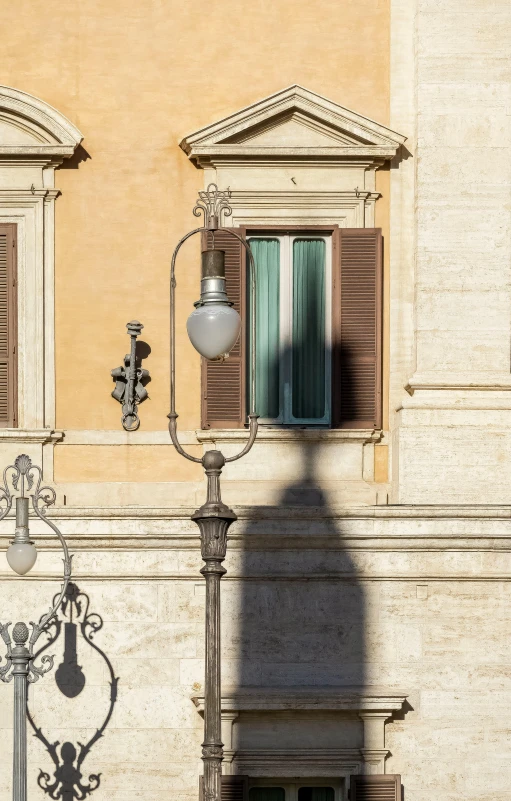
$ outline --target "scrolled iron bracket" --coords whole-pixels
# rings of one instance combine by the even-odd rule
[[[3,486],[0,484],[0,501],[5,504],[0,513],[0,520],[4,519],[11,509],[14,497],[26,498],[25,492],[33,489],[31,496],[33,510],[37,517],[50,527],[57,536],[63,551],[63,580],[61,588],[48,612],[42,615],[38,623],[30,622],[31,633],[25,623],[15,623],[12,634],[15,644],[13,648],[9,629],[12,623],[0,624],[0,634],[7,647],[6,664],[0,667],[0,680],[7,682],[11,681],[13,674],[11,670],[14,659],[18,656],[26,659],[28,666],[28,682],[35,682],[53,667],[53,657],[47,656],[42,657],[40,667],[33,665],[34,647],[43,630],[56,614],[62,603],[71,577],[72,557],[69,553],[65,539],[54,522],[47,518],[47,510],[56,500],[55,490],[49,486],[41,486],[42,480],[41,467],[33,465],[29,455],[21,454],[16,459],[13,465],[6,467],[3,473]],[[9,479],[14,491],[10,490]]]
[[[214,231],[221,227],[221,223],[222,217],[228,217],[232,215],[232,208],[229,202],[231,197],[230,187],[225,190],[219,190],[215,183],[210,183],[205,191],[199,191],[199,198],[193,210],[193,214],[197,217],[204,216],[204,226],[206,230]]]

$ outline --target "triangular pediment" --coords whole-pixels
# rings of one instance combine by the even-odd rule
[[[180,144],[189,157],[200,162],[201,158],[212,158],[226,156],[249,157],[254,156],[286,157],[290,155],[318,157],[327,156],[367,156],[387,159],[393,157],[406,138],[378,123],[330,101],[302,87],[295,85],[239,111],[188,136]]]

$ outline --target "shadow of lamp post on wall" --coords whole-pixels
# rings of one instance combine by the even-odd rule
[[[51,741],[28,711],[28,719],[36,737],[44,746],[53,763],[52,775],[40,768],[37,784],[50,799],[65,801],[82,801],[97,790],[101,783],[101,773],[89,773],[87,782],[84,778],[84,764],[94,746],[104,733],[112,717],[117,698],[117,690],[119,678],[115,676],[113,667],[107,654],[94,640],[105,624],[99,613],[91,610],[89,596],[78,588],[76,584],[70,581],[59,614],[50,621],[45,630],[48,639],[34,656],[40,655],[59,641],[64,633],[64,649],[63,660],[55,672],[55,680],[59,691],[69,699],[78,698],[86,683],[86,676],[78,663],[77,638],[80,634],[80,644],[92,649],[102,660],[108,671],[110,682],[109,704],[98,726],[86,743]]]
[[[32,506],[36,516],[52,529],[58,538],[63,551],[64,572],[61,589],[48,612],[41,617],[38,623],[30,622],[31,632],[25,622],[17,622],[12,631],[12,641],[9,629],[12,623],[0,624],[0,634],[7,648],[6,663],[0,666],[0,679],[5,683],[14,679],[14,708],[13,801],[27,801],[27,705],[28,683],[33,683],[52,669],[54,656],[41,656],[41,666],[34,665],[34,647],[42,632],[58,611],[64,599],[71,575],[71,558],[64,538],[58,528],[46,515],[48,507],[55,503],[56,495],[52,487],[41,487],[42,476],[41,467],[32,464],[30,457],[22,453],[13,464],[5,468],[3,475],[3,486],[0,485],[0,503],[5,504],[0,513],[0,521],[7,516],[16,500],[16,525],[14,537],[6,553],[8,564],[18,575],[24,575],[36,564],[37,552],[29,534],[29,497],[25,494],[31,492]]]
[[[239,459],[251,449],[257,434],[257,416],[255,412],[255,265],[249,245],[233,229],[221,227],[222,216],[232,215],[229,191],[219,191],[215,184],[210,184],[206,191],[199,192],[199,199],[193,210],[195,217],[203,216],[204,225],[189,232],[177,244],[172,257],[170,283],[170,398],[169,431],[172,442],[180,455],[203,466],[207,481],[207,500],[191,517],[200,529],[201,554],[205,564],[201,571],[206,583],[205,614],[205,664],[204,741],[202,745],[202,757],[204,764],[203,801],[221,801],[221,763],[223,759],[223,745],[221,739],[221,667],[220,644],[220,580],[226,571],[222,564],[226,554],[228,529],[236,519],[236,514],[221,501],[220,476],[225,463]],[[210,235],[214,246],[202,252],[201,295],[187,321],[188,336],[195,349],[207,360],[224,360],[240,336],[241,320],[226,292],[225,265],[225,252],[214,247],[215,234],[219,229],[240,241],[246,252],[250,272],[251,290],[251,336],[249,433],[246,445],[237,455],[226,457],[218,450],[209,450],[200,459],[185,452],[177,438],[177,416],[175,402],[175,294],[176,287],[175,266],[180,247],[195,234]]]

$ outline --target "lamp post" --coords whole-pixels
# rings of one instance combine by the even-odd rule
[[[177,437],[177,415],[175,407],[175,264],[181,245],[196,234],[213,234],[213,248],[202,252],[201,296],[187,322],[188,335],[195,349],[206,359],[223,360],[237,341],[241,327],[241,321],[226,293],[225,268],[225,252],[214,247],[214,235],[221,226],[222,215],[229,216],[233,213],[229,204],[230,192],[219,191],[215,184],[210,184],[207,190],[199,193],[199,200],[192,212],[196,217],[204,215],[204,225],[186,234],[176,246],[171,263],[170,294],[171,317],[170,338],[170,396],[169,433],[176,450],[186,459],[203,465],[207,481],[207,500],[191,517],[199,527],[201,542],[201,554],[205,564],[200,571],[206,582],[205,615],[205,639],[204,740],[202,747],[202,757],[204,764],[203,801],[221,801],[221,763],[223,759],[223,744],[221,740],[221,667],[220,644],[220,580],[226,571],[222,564],[226,556],[228,528],[237,519],[234,512],[221,501],[220,476],[225,464],[241,458],[251,449],[257,435],[257,417],[255,409],[255,265],[249,245],[233,229],[223,228],[224,232],[238,239],[246,251],[250,271],[251,289],[251,335],[249,435],[245,447],[235,456],[226,457],[218,450],[208,450],[200,460],[184,451]]]
[[[46,509],[56,501],[55,491],[50,487],[41,487],[42,474],[40,467],[33,465],[28,455],[22,454],[16,458],[15,462],[4,470],[3,483],[0,487],[0,504],[5,504],[0,511],[0,520],[6,517],[12,507],[14,497],[16,501],[16,525],[14,538],[7,551],[7,560],[11,568],[20,575],[25,575],[35,564],[37,552],[29,533],[29,499],[24,492],[34,489],[31,495],[33,509],[36,515],[52,529],[57,536],[63,551],[64,572],[61,590],[55,602],[48,612],[41,617],[38,623],[30,622],[31,632],[24,622],[17,622],[12,631],[13,645],[9,631],[10,623],[0,626],[0,635],[7,646],[6,663],[0,666],[0,679],[5,683],[14,679],[14,744],[13,767],[13,801],[27,801],[27,748],[26,731],[28,682],[33,683],[52,669],[54,656],[41,656],[41,667],[34,664],[34,646],[45,627],[57,612],[64,598],[71,575],[71,560],[65,540],[56,525],[46,517]],[[10,490],[9,481],[14,491]]]

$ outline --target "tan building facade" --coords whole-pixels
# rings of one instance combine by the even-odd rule
[[[72,5],[65,13],[54,2],[21,3],[6,11],[0,102],[0,447],[2,470],[22,451],[43,467],[44,479],[58,493],[54,516],[74,553],[73,577],[77,590],[62,611],[50,650],[59,668],[30,690],[29,796],[112,799],[198,798],[204,686],[204,591],[197,529],[189,517],[206,496],[202,467],[180,457],[169,440],[169,266],[177,240],[201,223],[191,214],[198,194],[212,183],[229,190],[232,213],[224,222],[248,240],[270,285],[257,321],[264,364],[258,367],[260,428],[252,452],[223,470],[222,499],[236,510],[222,587],[224,772],[244,801],[347,801],[350,776],[401,774],[405,800],[509,799],[509,568],[510,265],[509,40],[511,13],[505,0],[361,0],[340,5],[326,0],[301,8],[281,0],[247,6],[162,3]],[[199,293],[199,243],[185,245],[177,265],[177,405],[180,442],[197,458],[214,446],[231,456],[245,443],[250,341],[245,266],[232,250],[228,283],[243,314],[243,336],[224,366],[207,367],[188,341],[185,324]],[[29,578],[19,579],[0,564],[0,620],[28,619],[44,611],[56,589],[60,556],[38,526],[39,558]],[[134,317],[143,323],[142,365],[151,377],[138,431],[124,432],[111,375],[129,349],[125,325]],[[10,797],[12,687],[0,685],[0,799]],[[317,283],[297,284],[306,260],[321,259],[321,289],[313,306]],[[0,522],[3,545],[12,537],[13,520]]]

